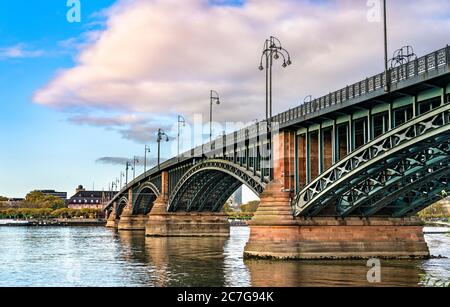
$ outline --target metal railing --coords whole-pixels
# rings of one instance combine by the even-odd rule
[[[334,105],[341,104],[349,100],[360,97],[378,90],[383,89],[386,84],[386,73],[381,73],[349,86],[324,96],[305,103],[297,107],[279,114],[273,117],[272,121],[282,124],[287,122],[327,108]],[[438,69],[442,67],[450,64],[450,46],[444,48],[399,66],[393,68],[388,71],[389,81],[389,85],[391,86],[401,81],[413,78]]]

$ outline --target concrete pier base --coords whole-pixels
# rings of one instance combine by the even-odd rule
[[[114,207],[114,212],[109,215],[107,219],[106,227],[109,228],[113,228],[117,229],[119,221],[120,220],[116,218],[115,212],[115,208]]]
[[[283,190],[281,182],[272,182],[261,196],[261,203],[250,223],[250,237],[244,251],[244,257],[249,258],[306,259],[338,259],[361,258],[429,258],[429,251],[423,235],[423,226],[420,220],[413,218],[400,219],[386,218],[372,218],[368,219],[352,218],[340,219],[324,217],[309,219],[294,218],[290,207],[289,194]]]
[[[146,225],[147,219],[148,221],[148,216],[144,215],[122,215],[118,223],[118,230],[123,231],[145,231]]]
[[[149,215],[146,227],[146,236],[163,237],[177,237],[181,236],[190,237],[199,237],[203,236],[208,237],[228,237],[230,233],[230,226],[228,221],[228,217],[224,214],[218,213],[186,213],[172,213]]]
[[[245,257],[291,259],[339,259],[362,258],[429,258],[429,251],[423,235],[422,226],[420,222],[414,219],[387,219],[379,218],[367,220],[354,219],[340,220],[324,218],[319,218],[311,220],[298,220],[298,226],[251,226],[251,234],[245,250]]]
[[[119,220],[113,219],[108,219],[106,225],[107,228],[113,228],[117,229],[118,227]]]

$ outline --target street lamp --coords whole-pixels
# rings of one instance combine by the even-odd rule
[[[214,101],[217,105],[220,105],[220,100],[219,95],[216,91],[212,90],[210,92],[210,143],[212,140],[212,111]]]
[[[387,28],[387,5],[386,0],[384,0],[383,3],[384,26],[384,44],[385,64],[385,92],[389,92],[390,88],[390,84],[388,73],[388,47]]]
[[[136,167],[136,163],[139,163],[139,161],[138,157],[134,156],[133,161],[133,181],[135,178],[135,173]]]
[[[265,41],[260,61],[259,70],[261,71],[266,70],[266,120],[268,140],[272,138],[271,132],[272,104],[272,72],[273,60],[279,60],[281,55],[283,60],[282,67],[285,68],[292,64],[291,58],[289,52],[283,48],[279,39],[273,36],[269,36],[271,37]],[[268,146],[269,156],[269,177],[272,178],[273,166],[272,142],[269,142]],[[263,60],[265,57],[265,66],[263,66]]]
[[[122,178],[126,176],[125,175],[121,170],[120,175],[120,189],[122,189]]]
[[[292,64],[289,52],[281,46],[281,42],[276,37],[272,36],[265,41],[260,63],[259,70],[266,70],[266,119],[268,123],[272,115],[272,72],[273,60],[279,60],[281,55],[283,59],[282,67],[285,68]],[[263,60],[265,56],[265,68],[263,65]]]
[[[160,168],[160,144],[164,136],[165,136],[166,142],[169,142],[169,138],[165,132],[161,129],[158,129],[157,141],[158,143],[158,155],[157,159],[158,165],[158,171]]]
[[[184,127],[185,127],[186,122],[183,116],[179,115],[178,116],[178,127],[177,144],[177,156],[179,160],[180,148],[180,136],[181,126]]]
[[[125,173],[126,181],[125,186],[129,185],[128,184],[128,171],[130,168],[133,169],[133,166],[132,166],[130,161],[127,161],[126,164],[126,168]]]
[[[145,145],[144,161],[144,175],[146,172],[147,157],[147,153],[150,153],[150,147],[149,145]]]
[[[303,104],[310,103],[313,99],[312,95],[309,95],[305,97],[303,103]]]

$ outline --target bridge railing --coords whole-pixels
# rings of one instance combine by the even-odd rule
[[[386,74],[383,72],[334,92],[328,94],[281,113],[271,118],[271,122],[281,125],[290,121],[299,119],[308,115],[346,102],[369,94],[384,88],[386,84]],[[411,79],[429,72],[431,72],[450,64],[450,45],[446,47],[389,70],[388,73],[389,85],[393,85],[407,79]],[[217,146],[220,141],[224,146],[228,146],[226,141],[232,139],[234,143],[239,143],[249,139],[255,139],[257,135],[264,135],[267,131],[263,121],[262,121],[220,137],[212,141],[199,146],[180,155],[182,157],[199,157],[207,154],[211,155],[216,153],[220,156],[221,147]],[[166,163],[171,165],[171,159]]]
[[[381,73],[334,92],[328,94],[324,96],[305,103],[299,106],[279,114],[274,117],[272,121],[282,124],[321,110],[326,109],[332,106],[343,103],[349,100],[363,96],[378,90],[384,88],[386,84],[386,73]],[[393,68],[388,71],[389,81],[389,85],[393,85],[404,80],[413,78],[438,69],[442,67],[450,65],[450,46],[444,48],[399,66]]]

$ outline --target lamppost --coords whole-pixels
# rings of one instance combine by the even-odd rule
[[[272,36],[265,41],[263,52],[262,52],[259,70],[263,71],[265,69],[266,71],[266,119],[268,123],[272,115],[272,73],[273,59],[277,60],[282,56],[283,60],[282,67],[286,68],[287,66],[292,64],[289,52],[281,46],[281,42],[276,37]],[[263,60],[265,56],[265,67],[263,65]]]
[[[220,100],[219,95],[216,91],[212,90],[210,92],[210,143],[212,140],[212,111],[214,101],[217,105],[220,105]]]
[[[385,64],[385,92],[389,92],[390,88],[390,82],[388,74],[388,47],[387,28],[387,5],[386,0],[384,0],[383,3],[384,26],[384,44]]]
[[[144,161],[144,175],[146,172],[147,157],[147,153],[150,153],[150,147],[149,145],[145,145]]]
[[[127,161],[126,164],[126,171],[125,169],[126,174],[125,175],[126,178],[125,187],[128,183],[128,171],[130,168],[133,169],[133,166],[132,166],[130,161]]]
[[[158,171],[160,168],[160,144],[164,136],[165,136],[166,142],[169,142],[169,138],[165,132],[161,129],[158,129],[157,141],[158,143],[158,157],[157,155]]]
[[[179,115],[178,116],[178,127],[177,144],[177,156],[179,161],[180,147],[180,136],[181,126],[184,127],[185,127],[186,122],[183,116]]]
[[[272,74],[273,60],[278,60],[281,56],[283,59],[282,67],[285,68],[292,64],[289,52],[283,48],[279,39],[273,36],[269,36],[271,37],[265,41],[260,61],[259,71],[266,70],[266,92],[266,114],[267,136],[271,140],[272,136],[271,132],[272,105]],[[268,145],[269,159],[269,177],[272,178],[273,177],[272,170],[273,172],[272,146],[270,141]],[[263,66],[263,60],[265,57],[265,66]]]
[[[135,173],[136,167],[136,163],[139,163],[139,161],[138,157],[134,156],[133,161],[133,181],[135,178]]]
[[[120,189],[122,189],[122,179],[125,175],[121,170],[120,175]]]

